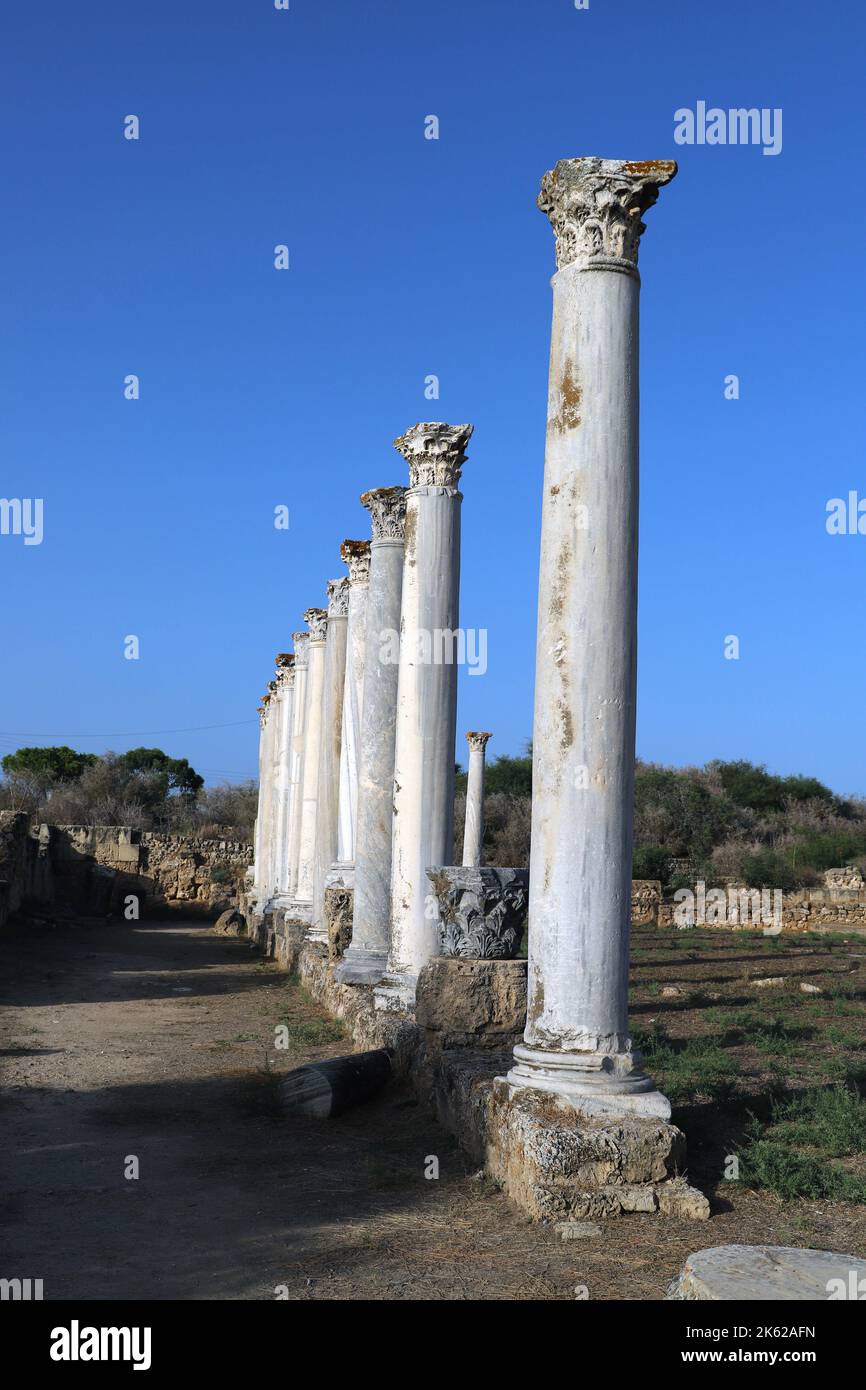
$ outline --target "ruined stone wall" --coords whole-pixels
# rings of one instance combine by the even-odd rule
[[[32,827],[27,813],[0,812],[0,930],[10,917],[23,911],[42,908],[52,901],[54,890],[51,849],[52,834],[48,826]]]
[[[33,914],[57,910],[96,916],[121,911],[127,895],[138,897],[140,915],[180,911],[213,917],[237,903],[242,879],[252,860],[252,846],[240,841],[204,840],[139,831],[129,827],[74,825],[32,827],[26,814],[1,813],[0,818],[0,927],[14,913]]]
[[[853,866],[829,869],[824,875],[824,886],[782,893],[781,923],[784,931],[801,932],[827,929],[866,928],[866,883],[860,870]],[[662,927],[677,927],[677,905],[671,892],[663,892],[661,882],[652,880],[632,880],[632,926],[655,925]],[[700,925],[710,927],[715,925],[721,928],[761,926],[765,924],[732,920],[729,912],[725,921],[706,921]],[[741,885],[727,884],[726,891],[738,898],[740,894],[760,894],[760,890]]]

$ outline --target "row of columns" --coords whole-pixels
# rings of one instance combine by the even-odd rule
[[[255,894],[261,910],[285,909],[306,923],[310,941],[326,942],[325,891],[332,885],[354,888],[353,938],[339,972],[345,983],[380,983],[377,1005],[411,1009],[419,969],[439,949],[436,925],[430,910],[426,867],[452,859],[459,607],[461,473],[472,425],[418,424],[394,442],[409,465],[409,485],[372,489],[359,499],[371,517],[371,540],[344,540],[339,552],[349,574],[327,582],[327,609],[307,609],[308,634],[294,634],[295,652],[277,657],[277,672],[261,708],[259,816],[256,829]],[[480,858],[481,810],[470,819],[479,836],[475,862]],[[477,768],[473,761],[471,796],[477,792]]]
[[[554,1093],[587,1110],[670,1115],[670,1106],[643,1071],[628,1034],[628,956],[635,723],[638,478],[638,250],[645,212],[677,171],[674,163],[587,159],[563,160],[544,177],[538,203],[553,227],[556,246],[536,650],[527,1025],[507,1082]],[[471,425],[417,424],[394,442],[409,465],[409,488],[379,488],[361,497],[373,520],[371,543],[346,542],[343,551],[350,577],[330,584],[328,612],[311,608],[307,663],[296,646],[294,666],[284,661],[264,700],[260,760],[263,789],[256,835],[255,883],[261,900],[270,890],[275,866],[272,841],[299,819],[294,806],[302,786],[297,863],[290,830],[286,891],[296,909],[308,909],[312,937],[323,939],[322,898],[328,880],[355,884],[353,939],[338,974],[345,981],[374,983],[378,1008],[411,1008],[419,969],[439,948],[425,870],[452,858],[457,652],[441,652],[459,627],[460,481]],[[480,862],[486,733],[471,733],[464,861]],[[290,726],[300,766],[280,782]],[[304,695],[299,697],[297,678],[306,665]]]

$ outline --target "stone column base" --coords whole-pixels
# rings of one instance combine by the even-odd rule
[[[417,976],[399,973],[387,973],[374,990],[374,1002],[376,1010],[389,1012],[414,1013],[417,983]]]
[[[703,1220],[709,1217],[708,1199],[689,1185],[682,1175],[685,1164],[685,1137],[679,1129],[663,1121],[637,1117],[588,1116],[576,1114],[572,1106],[532,1089],[515,1090],[500,1078],[493,1083],[484,1124],[485,1168],[504,1191],[536,1220],[588,1219],[642,1212]]]
[[[335,972],[335,980],[342,984],[353,984],[374,985],[381,981],[387,970],[387,956],[385,952],[378,953],[350,944]]]
[[[292,898],[279,899],[280,909],[284,912],[286,919],[307,925],[311,922],[312,906],[311,902],[300,901]]]
[[[668,1121],[671,1114],[670,1101],[657,1089],[654,1080],[641,1070],[641,1059],[638,1053],[611,1054],[543,1051],[520,1044],[514,1048],[514,1064],[504,1079],[512,1092],[525,1088],[552,1094],[585,1115],[637,1116]]]

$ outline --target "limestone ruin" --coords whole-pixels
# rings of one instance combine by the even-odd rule
[[[340,552],[350,576],[327,584],[328,607],[307,609],[308,640],[296,638],[294,659],[281,655],[261,706],[260,785],[255,858],[244,906],[252,940],[300,974],[317,999],[351,1024],[357,1049],[385,1049],[467,1147],[532,1215],[570,1218],[649,1209],[705,1217],[709,1204],[684,1182],[685,1142],[628,1037],[627,999],[636,677],[639,242],[645,213],[677,171],[673,162],[563,160],[543,178],[539,204],[554,228],[556,251],[536,665],[532,855],[528,886],[528,963],[516,959],[527,902],[526,871],[482,868],[485,732],[467,733],[470,750],[463,865],[452,865],[457,662],[440,648],[459,631],[460,480],[474,426],[423,421],[394,441],[409,467],[408,487],[379,487],[360,494],[373,522],[370,541],[344,542]]]

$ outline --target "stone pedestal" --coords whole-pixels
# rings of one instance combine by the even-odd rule
[[[311,608],[303,615],[310,628],[308,656],[307,689],[306,693],[301,812],[299,835],[298,869],[295,905],[301,912],[312,913],[313,886],[315,874],[315,853],[320,751],[322,739],[322,707],[324,684],[324,664],[328,615],[323,609]]]
[[[491,736],[490,732],[467,732],[466,736],[469,747],[469,761],[467,783],[463,853],[463,864],[467,866],[477,866],[481,864],[484,832],[484,790],[486,745]]]
[[[460,503],[459,480],[473,426],[427,423],[415,425],[394,443],[410,464],[410,486],[407,495],[396,727],[391,897],[391,938],[387,974],[376,992],[377,1008],[412,1009],[418,973],[426,961],[440,952],[436,925],[428,909],[427,866],[446,862],[452,857],[459,605]]]
[[[389,942],[393,793],[400,615],[404,559],[405,487],[387,487],[365,492],[360,500],[371,513],[372,533],[366,624],[356,836],[352,941],[336,974],[341,983],[376,983],[385,972]]]
[[[327,934],[324,919],[324,894],[330,869],[337,857],[340,756],[343,699],[345,682],[349,588],[349,578],[339,578],[328,582],[328,622],[322,698],[322,730],[319,754],[319,769],[315,834],[315,865],[311,924],[307,939],[327,943]]]
[[[587,158],[561,161],[542,181],[539,205],[552,221],[557,247],[543,500],[535,696],[529,926],[529,1003],[524,1045],[516,1047],[508,1083],[552,1092],[586,1113],[634,1113],[667,1119],[671,1107],[642,1070],[629,1038],[627,1010],[635,719],[638,496],[638,247],[644,214],[677,169],[670,161],[639,163]]]

